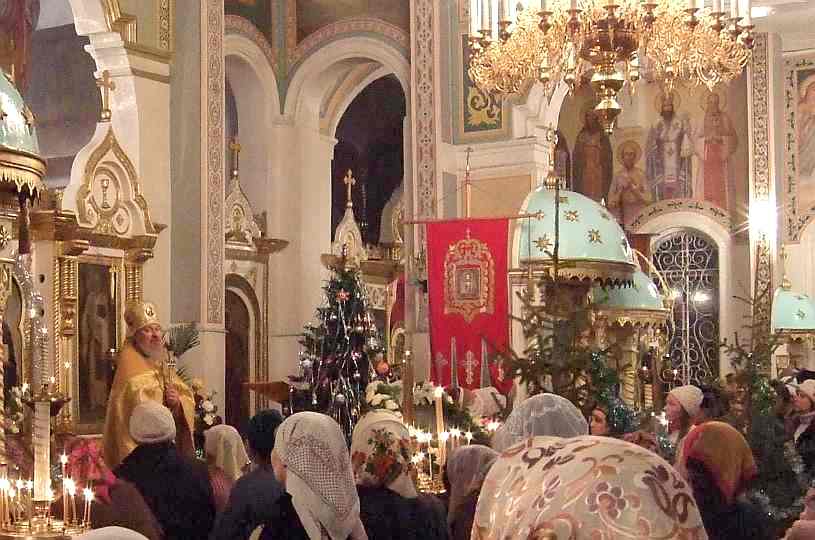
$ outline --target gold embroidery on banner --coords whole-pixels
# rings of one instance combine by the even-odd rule
[[[480,313],[492,314],[494,310],[495,298],[495,267],[494,260],[486,244],[476,239],[471,239],[468,230],[466,239],[462,239],[450,246],[445,258],[444,273],[444,314],[459,314],[469,323]]]

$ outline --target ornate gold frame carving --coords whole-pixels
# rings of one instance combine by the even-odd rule
[[[148,205],[143,195],[136,171],[131,161],[120,145],[112,129],[110,127],[103,140],[90,156],[84,170],[81,186],[78,191],[76,201],[80,223],[93,223],[92,213],[97,215],[96,232],[103,234],[110,234],[114,232],[115,226],[111,220],[125,205],[118,197],[111,208],[104,208],[104,200],[101,205],[92,198],[88,201],[96,177],[101,173],[107,176],[113,176],[120,182],[127,181],[132,192],[132,199],[142,213],[144,231],[148,234],[155,234],[160,232],[151,220]],[[117,161],[113,162],[101,161],[111,151]],[[120,174],[113,169],[122,167],[125,178],[119,178]],[[125,234],[121,230],[116,233]]]

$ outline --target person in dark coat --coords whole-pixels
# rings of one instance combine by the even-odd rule
[[[282,415],[273,409],[258,412],[250,421],[247,428],[247,437],[250,457],[254,465],[253,470],[237,480],[232,490],[226,507],[218,519],[210,538],[212,540],[229,540],[248,539],[254,529],[265,523],[276,521],[276,512],[278,500],[283,494],[283,488],[275,478],[271,463],[271,453],[274,447],[276,430],[283,420]]]
[[[173,443],[176,433],[175,422],[169,409],[150,399],[138,405],[131,415],[129,428],[131,437],[139,444],[114,471],[115,475],[135,485],[163,528],[166,540],[206,540],[210,534],[215,516],[215,509],[208,471],[205,463],[182,456]]]

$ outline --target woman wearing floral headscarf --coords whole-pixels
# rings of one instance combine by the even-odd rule
[[[471,533],[477,501],[485,478],[499,454],[490,448],[482,445],[467,445],[454,450],[448,458],[445,472],[448,485],[449,501],[447,520],[452,540],[470,540]]]
[[[653,540],[662,539],[707,540],[707,536],[690,487],[668,463],[654,453],[627,442],[607,437],[578,436],[573,438],[536,437],[506,449],[489,471],[479,497],[473,529],[473,540],[523,540],[549,538],[576,540],[592,540],[600,538],[613,538],[617,540]]]
[[[265,524],[261,536],[262,540],[282,539],[291,540],[367,540],[367,536],[359,516],[359,502],[346,442],[338,424],[328,416],[312,412],[301,412],[288,417],[278,428],[271,460],[276,478],[284,487],[287,495],[280,498],[277,505],[277,519]]]
[[[528,398],[512,411],[506,421],[494,435],[491,445],[496,451],[501,452],[520,441],[533,436],[547,436],[570,437],[589,434],[588,424],[581,411],[568,400],[556,394],[539,394]]]
[[[93,486],[94,494],[93,508],[91,513],[92,525],[94,529],[105,527],[122,527],[142,534],[150,540],[160,540],[164,538],[162,528],[142,496],[134,485],[113,475],[103,460],[101,450],[94,439],[75,439],[68,447],[68,462],[66,468],[67,476],[77,485],[77,492],[89,484]],[[51,508],[58,517],[62,518],[63,503],[59,498]]]
[[[368,413],[358,423],[353,432],[351,450],[352,465],[360,499],[361,518],[370,540],[443,540],[447,538],[443,507],[439,501],[430,496],[418,495],[414,484],[409,432],[399,417],[388,411],[381,410]]]
[[[685,438],[681,455],[682,462],[678,468],[687,479],[692,489],[709,536],[713,540],[741,539],[746,540],[753,539],[760,540],[769,539],[768,524],[762,518],[762,512],[739,497],[748,487],[757,474],[757,468],[750,447],[741,433],[727,423],[710,421],[693,428]]]

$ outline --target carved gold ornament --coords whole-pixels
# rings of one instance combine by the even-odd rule
[[[444,314],[460,314],[469,324],[480,313],[490,314],[494,312],[495,293],[495,267],[494,260],[487,245],[477,239],[470,238],[469,230],[466,239],[459,240],[449,248],[445,257],[444,270]]]

